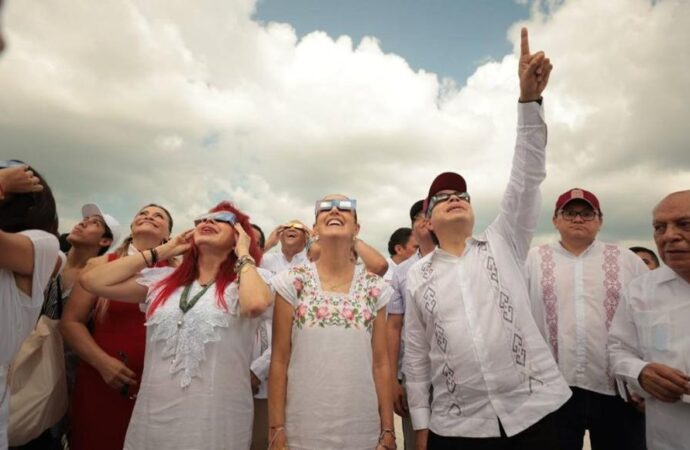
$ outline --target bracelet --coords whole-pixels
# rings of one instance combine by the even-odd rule
[[[237,275],[238,274],[244,265],[249,263],[255,266],[256,264],[255,260],[254,259],[251,255],[243,255],[242,257],[238,258],[234,266],[234,271]]]
[[[157,251],[156,248],[152,248],[150,249],[151,255],[151,259],[152,259],[151,263],[151,267],[155,266],[158,262],[159,260],[159,256]]]
[[[151,267],[148,262],[144,253],[145,252],[140,252],[140,254],[142,257],[144,261],[146,267]]]
[[[272,449],[274,444],[277,437],[280,432],[285,432],[285,427],[281,425],[282,426],[273,426],[269,427],[269,430],[273,432],[273,436],[270,437],[270,439],[268,447],[270,449]]]
[[[387,450],[395,450],[397,449],[397,445],[395,444],[396,438],[395,434],[393,430],[388,428],[383,428],[379,436],[378,443],[379,447],[380,446]],[[382,442],[386,434],[390,434],[393,438],[394,442],[393,446],[391,446],[387,445]]]

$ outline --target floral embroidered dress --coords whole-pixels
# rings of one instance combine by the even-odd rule
[[[390,299],[391,291],[382,278],[366,271],[363,266],[357,266],[349,293],[324,292],[321,287],[316,267],[312,262],[280,273],[272,279],[273,288],[295,309],[292,331],[292,349],[288,373],[286,412],[286,431],[290,450],[353,449],[371,450],[376,447],[380,426],[377,400],[372,371],[372,328],[374,319]]]
[[[183,315],[179,303],[183,288],[176,290],[147,322],[147,338],[143,377],[125,441],[124,450],[215,449],[247,450],[250,446],[253,416],[253,399],[248,368],[251,361],[251,352],[255,334],[260,318],[239,317],[239,296],[237,282],[226,287],[225,296],[229,311],[225,311],[217,305],[216,292],[213,286],[203,294],[193,308]],[[147,306],[157,295],[156,284],[172,272],[173,268],[144,269],[137,282],[148,287]],[[190,292],[190,299],[201,291],[202,287],[195,281]],[[271,273],[260,270],[262,277],[267,281]]]

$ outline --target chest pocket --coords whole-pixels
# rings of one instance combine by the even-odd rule
[[[671,344],[674,340],[674,328],[670,313],[661,311],[638,311],[634,313],[638,334],[643,351],[647,354],[651,356],[671,350]]]

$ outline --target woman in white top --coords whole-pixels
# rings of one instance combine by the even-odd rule
[[[269,438],[274,449],[395,449],[395,436],[393,431],[392,398],[385,337],[385,307],[391,292],[381,277],[368,272],[363,264],[356,265],[352,257],[353,244],[359,230],[354,200],[340,195],[330,195],[316,203],[314,232],[318,235],[321,254],[315,263],[309,262],[278,274],[271,280],[277,294],[274,312],[272,354],[269,382]]]
[[[19,161],[0,161],[0,449],[7,448],[7,430],[9,407],[9,393],[7,375],[8,367],[19,350],[22,343],[36,324],[44,298],[43,292],[52,275],[59,265],[59,247],[56,235],[58,226],[55,202],[48,184],[31,168]]]
[[[260,316],[270,305],[274,296],[256,267],[261,255],[252,234],[248,218],[226,201],[195,221],[195,227],[167,243],[140,254],[124,257],[82,275],[80,281],[86,289],[98,295],[130,302],[146,302],[147,338],[143,377],[124,445],[124,449],[247,449],[251,438],[252,410],[253,405],[249,371],[252,344]],[[166,259],[184,254],[183,262],[176,268],[153,268],[157,260]]]

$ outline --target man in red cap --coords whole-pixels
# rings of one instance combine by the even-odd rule
[[[413,266],[408,272],[406,289],[408,294],[404,332],[405,337],[404,374],[406,378],[409,409],[418,440],[418,448],[441,449],[553,449],[559,446],[552,414],[567,401],[571,393],[532,317],[523,269],[540,210],[540,185],[545,177],[546,126],[544,122],[541,95],[547,83],[552,66],[542,52],[530,54],[527,30],[523,28],[519,67],[520,93],[518,108],[518,131],[511,173],[498,217],[484,232],[473,238],[474,214],[464,177],[450,171],[439,175],[432,183],[425,201],[427,217],[439,246]]]
[[[627,450],[644,449],[644,416],[616,395],[616,385],[607,360],[607,336],[623,288],[634,278],[648,271],[641,259],[628,249],[618,245],[599,241],[597,236],[604,220],[599,201],[594,194],[584,189],[574,188],[565,192],[557,199],[552,221],[560,236],[560,241],[533,248],[528,255],[526,268],[534,318],[549,345],[563,375],[573,392],[573,396],[556,415],[558,425],[561,450],[582,450],[584,432],[588,429],[593,450]],[[625,396],[626,387],[621,384],[618,389]]]

